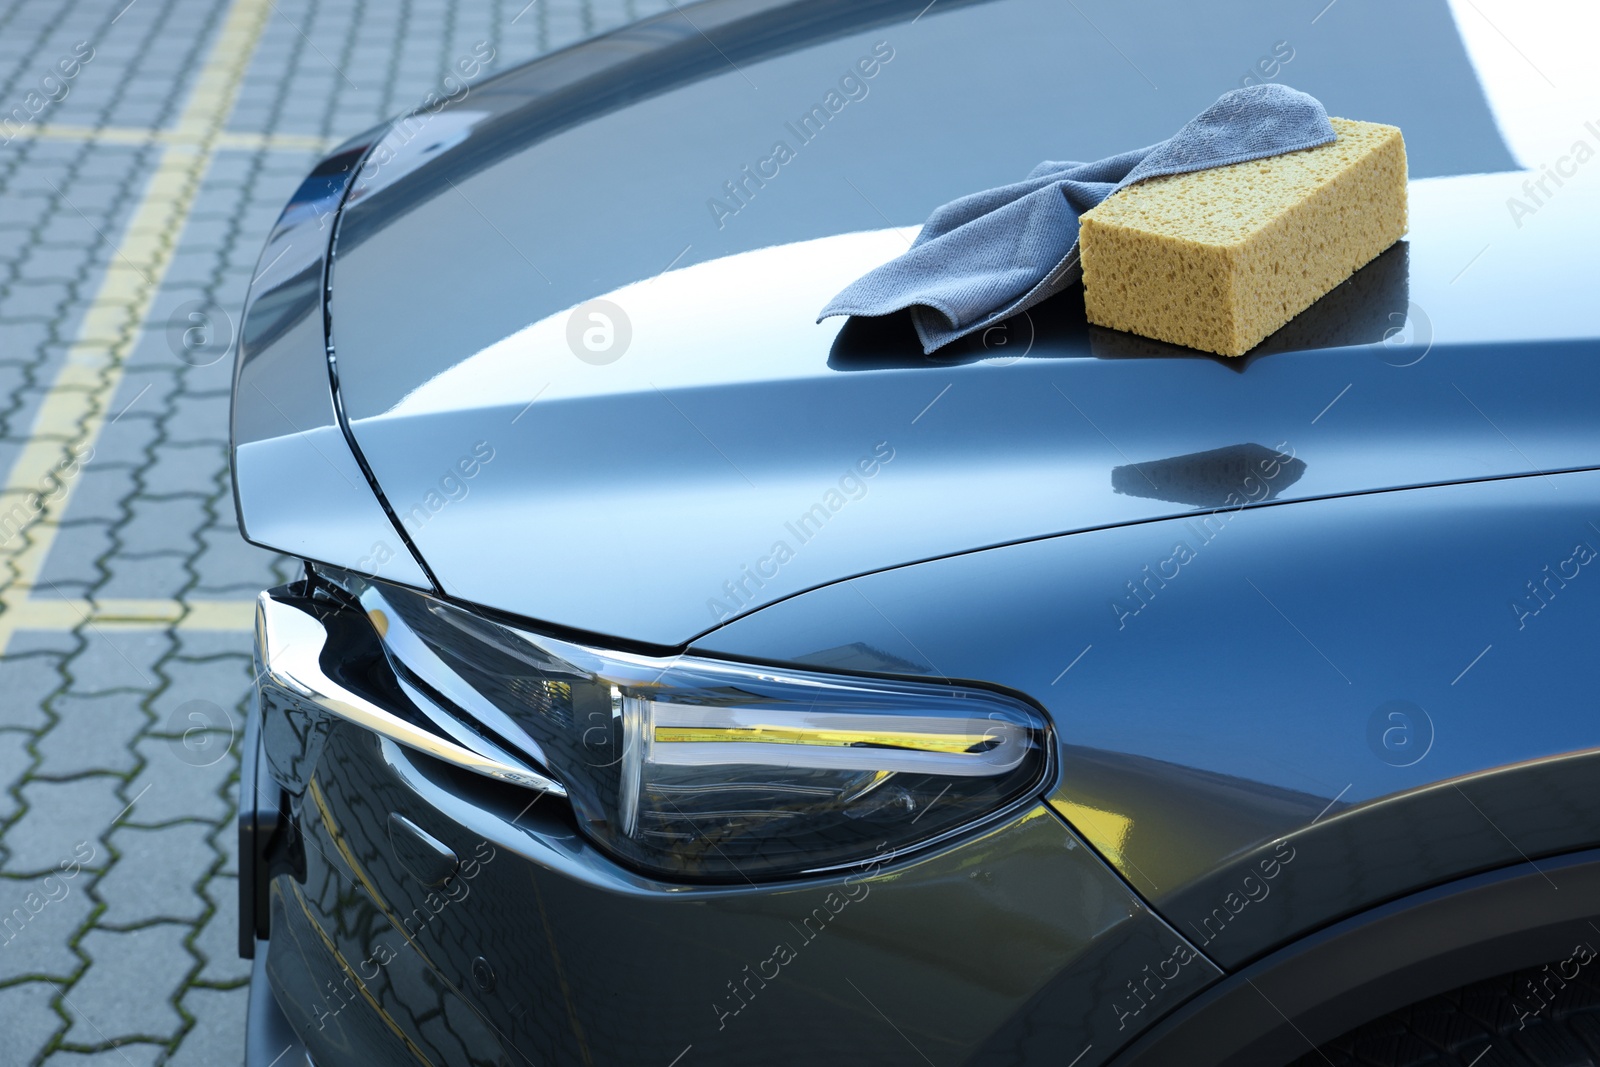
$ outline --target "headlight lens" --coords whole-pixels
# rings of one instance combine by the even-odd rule
[[[594,842],[623,860],[654,873],[708,880],[756,880],[836,867],[945,837],[1029,796],[1042,786],[1048,763],[1047,724],[1033,707],[1013,697],[973,687],[836,676],[682,656],[664,659],[600,650],[536,635],[403,588],[341,574],[329,576],[360,602],[400,679],[467,717],[498,744],[523,753],[566,785],[579,825]]]

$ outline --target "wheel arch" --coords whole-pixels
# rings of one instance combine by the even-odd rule
[[[1109,1062],[1114,1067],[1205,1067],[1229,1064],[1283,1064],[1354,1027],[1400,1007],[1468,983],[1570,956],[1578,942],[1600,942],[1600,848],[1508,866],[1436,886],[1367,910],[1300,939],[1231,974],[1173,1011]]]

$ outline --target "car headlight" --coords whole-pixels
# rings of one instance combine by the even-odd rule
[[[463,715],[501,747],[524,756],[563,785],[581,828],[597,845],[635,866],[671,876],[713,880],[770,878],[837,867],[944,838],[1037,793],[1048,770],[1047,722],[1031,705],[1005,694],[970,686],[841,676],[683,656],[660,658],[597,649],[538,635],[401,587],[328,574],[361,604],[399,680]]]

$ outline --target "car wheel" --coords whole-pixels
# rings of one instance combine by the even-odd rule
[[[1590,970],[1596,954],[1585,945],[1569,959],[1491,978],[1413,1003],[1347,1032],[1295,1061],[1290,1067],[1493,1067],[1596,1067],[1600,1062],[1600,976]]]

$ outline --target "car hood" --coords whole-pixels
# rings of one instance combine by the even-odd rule
[[[1402,125],[1412,157],[1411,235],[1244,359],[1224,360],[1088,326],[1075,289],[1007,325],[926,358],[905,319],[813,322],[817,310],[850,280],[904,250],[931,207],[962,193],[1013,179],[1051,155],[1089,158],[1163,137],[1231,84],[1211,55],[1222,46],[1259,50],[1256,5],[1240,3],[1224,17],[1172,11],[1195,24],[1145,57],[1166,91],[1132,101],[1138,75],[1050,4],[1004,0],[944,7],[917,20],[918,4],[704,4],[545,60],[479,87],[409,130],[398,124],[358,179],[340,222],[331,276],[330,337],[352,438],[407,536],[445,594],[541,622],[650,645],[679,646],[732,618],[816,586],[915,561],[1038,537],[1215,509],[1593,465],[1600,326],[1579,286],[1594,274],[1599,211],[1576,182],[1532,220],[1507,216],[1526,174],[1465,172],[1511,168],[1443,4],[1355,15],[1331,36],[1380,30],[1414,49],[1411,64],[1363,65],[1361,48],[1297,51],[1296,83],[1340,113]],[[1041,99],[1095,100],[1041,123]],[[1077,68],[1058,59],[1067,43],[1092,58]],[[814,101],[828,117],[803,125]]]

